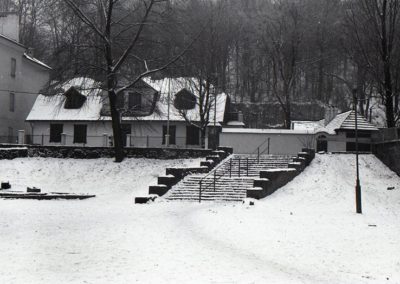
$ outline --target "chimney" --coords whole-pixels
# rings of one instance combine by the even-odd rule
[[[332,106],[327,106],[329,107],[325,108],[324,125],[325,126],[329,124],[336,116],[338,113],[338,109],[336,107]]]
[[[5,36],[17,42],[19,42],[19,17],[17,13],[15,12],[1,12],[0,15],[0,34]]]

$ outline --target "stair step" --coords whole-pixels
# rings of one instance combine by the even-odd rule
[[[239,155],[233,157],[231,164],[227,163],[216,170],[215,191],[213,186],[214,178],[213,174],[196,174],[187,176],[170,190],[164,198],[170,201],[199,201],[200,180],[202,183],[201,201],[228,202],[235,202],[242,201],[246,196],[247,189],[253,188],[254,179],[260,177],[260,171],[269,169],[280,168],[287,168],[289,163],[293,161],[293,156],[271,155],[261,156],[259,160],[254,156]],[[240,169],[239,170],[239,157],[240,159]]]

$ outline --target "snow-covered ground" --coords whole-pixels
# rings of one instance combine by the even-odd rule
[[[198,165],[198,160],[165,161],[159,160],[129,159],[118,165],[107,159],[92,160],[20,159],[0,162],[0,180],[8,180],[17,187],[36,186],[48,191],[82,192],[97,193],[97,198],[79,201],[0,200],[0,283],[300,283],[400,283],[400,179],[372,155],[364,155],[360,157],[364,215],[355,214],[354,191],[354,155],[317,155],[311,166],[288,185],[253,206],[244,204],[180,203],[158,201],[147,205],[133,205],[133,196],[146,194],[149,183],[154,183],[158,174],[163,174],[165,166]],[[395,189],[387,190],[392,185]]]

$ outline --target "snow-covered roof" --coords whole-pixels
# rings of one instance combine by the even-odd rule
[[[292,121],[292,129],[295,130],[306,130],[313,131],[323,126],[323,121]]]
[[[52,69],[52,68],[41,61],[31,56],[26,53],[24,53],[23,56],[25,58],[32,62],[37,64],[47,69]]]
[[[26,120],[29,121],[60,121],[64,120],[81,121],[100,120],[100,111],[102,107],[102,98],[100,94],[102,91],[99,87],[99,83],[89,78],[77,77],[57,86],[61,93],[51,96],[39,95],[36,100]],[[86,100],[81,108],[77,109],[68,109],[64,108],[64,105],[66,98],[63,94],[72,87],[76,88],[82,95],[86,96]]]
[[[174,95],[183,89],[188,90],[198,98],[200,85],[198,80],[194,78],[187,78],[182,77],[178,78],[167,78],[159,80],[152,80],[149,78],[144,78],[144,81],[153,88],[159,92],[160,98],[156,106],[158,112],[148,116],[138,118],[141,120],[167,120],[168,112],[168,94],[170,94],[170,120],[175,121],[183,121],[184,119],[178,109],[175,108],[173,103]],[[217,94],[217,102],[216,107],[217,111],[216,120],[218,122],[223,122],[224,118],[227,96],[225,93]],[[195,109],[187,110],[186,113],[187,118],[192,121],[200,121],[198,99]],[[211,108],[209,114],[210,121],[213,121],[214,117],[214,95],[212,95]],[[214,89],[211,85],[211,90],[214,91]]]
[[[224,133],[237,133],[258,134],[313,134],[314,132],[315,131],[303,130],[299,130],[279,129],[265,129],[245,128],[223,128],[222,131]]]
[[[23,54],[23,58],[25,58],[29,60],[29,61],[39,65],[47,69],[52,69],[52,68],[39,60],[29,55],[25,52]],[[27,47],[20,43],[2,34],[0,34],[0,38],[12,43],[22,49],[27,49]]]
[[[325,132],[332,135],[336,134],[336,130],[355,130],[355,114],[354,109],[337,115],[332,121],[328,123],[325,127],[320,128],[315,132]],[[378,129],[372,124],[367,121],[362,115],[357,115],[357,126],[358,130],[367,131],[377,131]]]
[[[110,116],[101,115],[101,110],[103,105],[102,90],[99,83],[89,78],[77,77],[59,86],[60,92],[59,94],[52,96],[39,95],[37,98],[33,107],[27,118],[27,121],[37,121],[68,120],[72,121],[111,120]],[[183,121],[185,120],[180,113],[174,106],[173,100],[176,93],[185,88],[192,92],[195,96],[196,81],[192,79],[182,78],[176,79],[166,79],[153,81],[149,79],[144,80],[147,84],[160,93],[159,99],[156,103],[155,111],[149,115],[145,116],[122,116],[123,121],[135,120],[148,121],[166,121],[168,118],[168,85],[170,85],[170,112],[169,117],[170,121]],[[65,96],[63,95],[70,87],[74,87],[82,94],[88,98],[80,109],[64,109]],[[224,120],[224,116],[227,97],[225,93],[217,94],[217,115],[216,117],[217,125]],[[198,105],[193,109],[185,111],[187,118],[192,121],[200,121],[199,108]],[[210,120],[212,123],[214,116],[214,106],[212,106],[210,112]]]

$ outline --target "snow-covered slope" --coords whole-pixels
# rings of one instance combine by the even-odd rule
[[[60,185],[61,189],[71,191],[70,185],[80,186],[80,191],[98,193],[97,198],[80,201],[56,201],[0,200],[0,283],[352,283],[400,283],[400,179],[371,154],[360,157],[364,215],[355,214],[354,189],[355,178],[354,155],[317,155],[310,167],[283,188],[253,206],[242,204],[203,204],[168,202],[158,202],[148,205],[133,205],[133,195],[141,195],[149,183],[154,183],[155,175],[165,173],[162,168],[196,161],[162,161],[141,159],[125,161],[121,166],[109,160],[94,160],[20,159],[0,162],[0,177],[23,184],[31,177],[37,186]],[[387,190],[389,186],[396,189]]]

